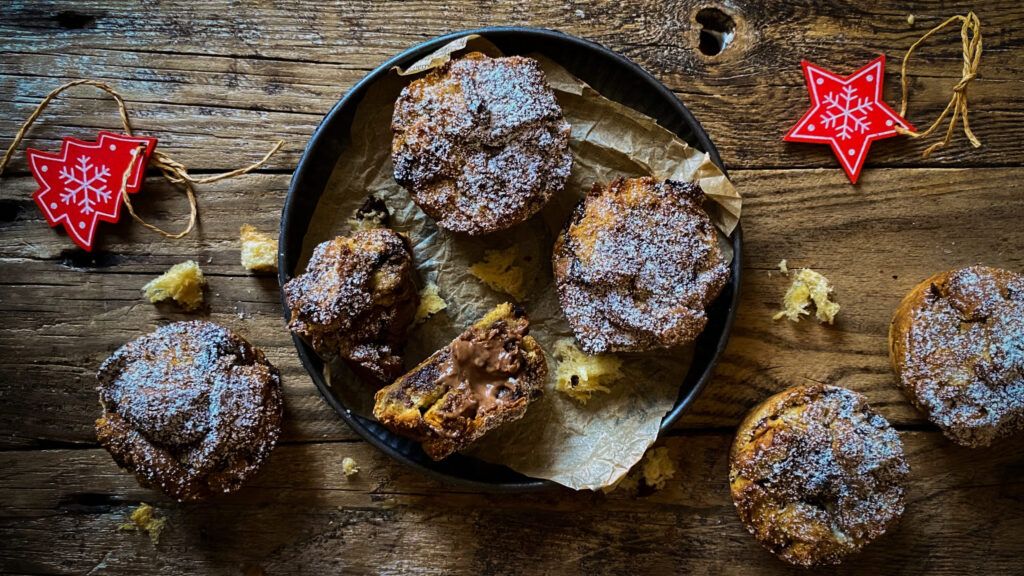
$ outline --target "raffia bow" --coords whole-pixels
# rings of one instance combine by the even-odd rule
[[[152,165],[160,170],[166,180],[173,185],[179,185],[184,188],[190,205],[190,216],[188,226],[180,233],[171,233],[144,221],[134,210],[127,191],[127,182],[141,154],[134,154],[123,176],[120,190],[122,198],[131,216],[141,225],[168,238],[179,239],[187,235],[194,229],[198,211],[193,184],[204,184],[248,173],[260,167],[285,144],[280,139],[261,160],[243,168],[203,178],[192,178],[185,166],[159,151],[153,151],[150,160]],[[37,120],[45,108],[62,92],[74,86],[85,85],[93,86],[110,94],[116,101],[124,130],[130,137],[132,133],[123,97],[106,83],[89,79],[81,79],[64,84],[47,94],[20,128],[0,163],[0,175],[1,175],[30,126]]]

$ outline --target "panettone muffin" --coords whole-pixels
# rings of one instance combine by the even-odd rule
[[[1001,269],[975,266],[940,273],[919,284],[905,297],[896,311],[889,332],[890,356],[900,387],[918,409],[956,443],[967,447],[988,446],[994,439],[1024,428],[1024,275]]]
[[[396,103],[392,123],[393,136],[392,153],[395,179],[408,190],[415,203],[444,229],[478,235],[505,229],[528,219],[545,205],[553,193],[562,189],[570,171],[572,160],[568,145],[570,129],[537,61],[520,56],[493,58],[475,52],[449,62],[403,89]]]
[[[621,351],[640,351],[681,346],[695,340],[707,323],[705,310],[729,280],[729,269],[720,252],[715,229],[703,207],[705,196],[698,184],[669,181],[659,182],[650,177],[614,180],[606,189],[596,184],[575,210],[554,245],[553,269],[562,308],[583,350],[590,354]]]
[[[730,453],[730,483],[732,496],[743,523],[762,545],[781,559],[797,565],[835,564],[881,535],[900,518],[904,508],[904,487],[909,471],[897,432],[867,405],[862,396],[843,388],[817,384],[794,387],[773,396],[753,410],[740,425]]]
[[[439,460],[465,447],[492,429],[523,417],[529,404],[541,395],[547,373],[546,355],[529,333],[529,321],[522,308],[506,303],[495,308],[445,347],[433,354],[417,367],[377,393],[374,416],[393,432],[421,442],[424,450],[432,459]]]
[[[358,231],[347,237],[337,237],[316,247],[304,273],[287,282],[282,289],[286,305],[292,311],[288,329],[302,337],[322,356],[336,355],[346,360],[356,374],[376,387],[391,383],[405,371],[401,354],[419,302],[411,251],[406,238],[387,228],[378,227]]]
[[[270,454],[278,438],[283,409],[279,375],[260,350],[232,331],[204,320],[172,323],[121,347],[101,365],[97,375],[103,414],[95,423],[99,441],[120,466],[134,472],[142,485],[160,490],[178,501],[192,501],[237,490],[258,471]]]

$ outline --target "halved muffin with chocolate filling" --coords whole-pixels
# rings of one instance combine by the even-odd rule
[[[377,391],[373,416],[393,432],[421,442],[424,450],[432,459],[439,460],[467,446],[490,430],[523,417],[529,404],[541,395],[547,373],[545,354],[538,343],[529,335],[529,320],[521,307],[505,303],[497,307],[443,348],[389,386]]]

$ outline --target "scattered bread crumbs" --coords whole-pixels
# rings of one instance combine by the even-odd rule
[[[153,545],[157,545],[162,531],[165,527],[166,519],[157,517],[153,508],[149,505],[145,503],[140,503],[140,506],[133,511],[130,517],[130,522],[122,523],[117,530],[126,531],[131,531],[138,530],[148,535]]]
[[[347,221],[351,229],[351,233],[378,228],[385,227],[389,218],[389,214],[385,204],[375,196],[371,196],[364,205],[355,212],[351,218]]]
[[[660,490],[664,488],[667,482],[675,476],[676,469],[669,457],[669,451],[667,447],[650,448],[640,462],[627,474],[623,476],[614,484],[601,490],[607,493],[618,490],[636,494],[640,491],[641,483],[649,489]]]
[[[504,250],[487,250],[483,260],[472,265],[469,271],[494,290],[508,294],[518,301],[525,299],[524,276],[522,267],[516,265],[518,257],[518,247],[514,245]]]
[[[649,486],[657,490],[663,489],[668,480],[672,479],[675,475],[676,470],[672,462],[669,457],[669,451],[667,447],[659,447],[648,450],[642,461],[642,474],[644,483]]]
[[[789,271],[787,264],[787,260],[786,259],[782,259],[779,264],[778,267],[781,273],[788,275]]]
[[[145,295],[151,303],[172,299],[186,310],[193,310],[199,307],[203,301],[203,288],[206,283],[202,272],[197,263],[192,260],[173,265],[167,272],[146,284],[143,288]]]
[[[430,282],[419,292],[420,302],[414,316],[414,324],[419,324],[425,321],[430,317],[443,309],[447,308],[447,304],[444,299],[439,296],[438,287],[434,282]]]
[[[915,22],[915,17],[913,14],[909,14],[907,18],[907,22],[909,25],[913,25]]]
[[[840,305],[829,298],[833,289],[828,280],[821,274],[809,269],[801,269],[798,273],[784,296],[783,303],[785,309],[774,316],[775,320],[786,317],[795,322],[799,322],[801,315],[809,315],[808,306],[813,303],[816,309],[816,317],[820,322],[832,324],[836,315],[840,309]]]
[[[587,403],[594,392],[611,392],[606,385],[622,377],[621,366],[623,361],[613,354],[587,355],[575,345],[571,339],[566,338],[556,341],[553,351],[559,360],[556,370],[556,389],[583,404]]]
[[[350,457],[344,457],[342,463],[342,469],[346,477],[351,477],[359,472],[356,461]]]
[[[245,224],[240,227],[241,247],[241,264],[246,269],[259,272],[277,272],[277,261],[278,243],[270,236],[260,232],[250,225]]]

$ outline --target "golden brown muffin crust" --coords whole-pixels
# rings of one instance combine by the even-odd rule
[[[545,353],[529,334],[529,321],[524,310],[506,303],[496,308],[443,348],[391,385],[376,392],[374,414],[379,421],[394,432],[421,442],[424,450],[432,459],[439,460],[467,446],[490,430],[523,416],[529,404],[541,395],[547,373]]]
[[[909,471],[897,432],[866,404],[863,397],[844,388],[817,384],[793,387],[766,400],[746,417],[739,427],[730,454],[730,483],[733,499],[742,521],[763,546],[786,562],[803,565],[835,564],[876,538],[897,521],[904,508],[904,485]]]
[[[640,351],[681,346],[694,340],[705,327],[707,320],[705,310],[729,280],[729,270],[718,248],[717,233],[703,208],[704,194],[698,184],[640,178],[626,180],[619,178],[603,188],[597,184],[576,208],[556,242],[553,252],[553,268],[562,308],[583,350],[590,354],[619,351]]]
[[[570,129],[537,61],[523,57],[490,58],[480,53],[472,53],[451,61],[404,88],[396,103],[392,122],[393,136],[392,155],[395,179],[409,191],[415,203],[444,229],[476,235],[505,229],[526,220],[542,208],[553,193],[563,188],[573,162],[568,147]]]
[[[357,374],[376,386],[390,383],[404,371],[401,353],[419,301],[411,253],[407,239],[386,227],[359,231],[347,237],[338,237],[317,246],[304,273],[287,282],[282,289],[286,303],[293,314],[287,328],[301,336],[321,355],[337,355],[345,359]]]
[[[283,408],[278,372],[265,358],[263,352],[235,333],[210,322],[192,321],[169,324],[120,348],[102,364],[98,372],[100,400],[105,412],[95,423],[99,440],[121,467],[134,471],[141,485],[158,489],[179,501],[191,501],[236,490],[265,463],[278,438]]]
[[[900,387],[915,406],[957,443],[968,447],[987,446],[996,439],[1024,428],[1024,276],[1002,269],[974,266],[937,274],[915,287],[903,300],[894,315],[889,334],[890,356]]]

